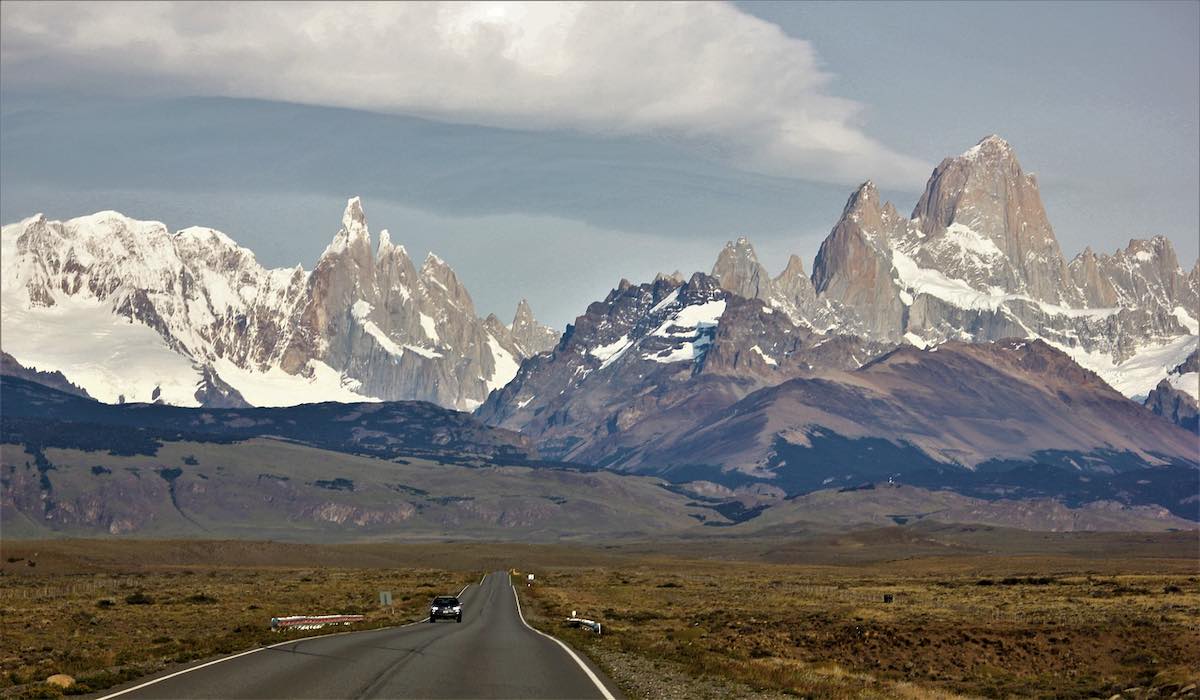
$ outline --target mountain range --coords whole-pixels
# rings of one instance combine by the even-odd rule
[[[853,192],[807,273],[797,255],[772,277],[746,237],[725,244],[710,271],[620,284],[559,333],[538,323],[523,300],[510,324],[476,315],[470,295],[449,266],[432,253],[418,269],[385,229],[373,244],[359,199],[348,200],[340,229],[313,269],[265,269],[224,233],[199,227],[172,232],[110,211],[57,223],[39,215],[2,228],[3,373],[111,404],[156,403],[223,411],[221,421],[257,428],[224,432],[229,440],[283,437],[312,442],[302,426],[328,421],[349,422],[318,447],[391,458],[389,432],[411,427],[396,445],[454,422],[429,406],[475,412],[471,432],[450,433],[445,449],[418,455],[451,461],[459,439],[466,454],[524,462],[563,462],[727,489],[750,508],[815,490],[892,480],[984,498],[1053,498],[1079,504],[1106,499],[1159,506],[1196,520],[1198,347],[1200,263],[1185,272],[1166,237],[1137,240],[1109,255],[1086,250],[1068,262],[1059,247],[1032,174],[1024,173],[1010,144],[993,135],[936,167],[910,216],[904,217],[867,181]],[[206,430],[195,413],[173,415],[167,405],[154,414],[134,410],[105,418],[132,429],[140,419],[170,439],[191,439]],[[49,414],[17,416],[5,429],[29,432],[64,408],[60,401]]]
[[[340,229],[312,269],[264,269],[250,252],[219,231],[195,227],[171,233],[161,223],[137,221],[110,210],[60,223],[36,216],[3,229],[3,349],[23,366],[58,372],[102,401],[161,402],[184,406],[276,406],[322,401],[425,400],[468,411],[513,377],[521,359],[552,346],[558,334],[536,322],[526,301],[520,303],[510,326],[493,316],[478,318],[469,294],[447,263],[431,253],[418,270],[402,245],[394,245],[384,229],[374,250],[360,201],[349,200]]]
[[[470,295],[449,266],[431,253],[419,268],[384,229],[374,246],[359,199],[348,201],[340,229],[313,269],[263,269],[250,252],[219,231],[195,227],[171,233],[161,223],[137,221],[111,211],[57,223],[38,215],[3,228],[3,309],[8,333],[1,348],[24,366],[58,372],[103,401],[157,401],[181,405],[284,405],[325,400],[425,400],[471,411],[514,376],[521,361],[555,347],[561,334],[538,323],[523,300],[510,324],[476,315]],[[1109,255],[1086,250],[1066,262],[1047,218],[1034,176],[1023,171],[1010,144],[992,135],[936,168],[910,217],[904,217],[867,181],[854,192],[817,255],[810,276],[796,255],[772,278],[744,237],[722,249],[710,275],[725,290],[743,299],[757,299],[813,333],[861,337],[861,362],[899,342],[926,348],[951,339],[975,342],[1014,337],[1045,339],[1129,397],[1142,400],[1196,348],[1200,302],[1200,262],[1186,273],[1166,237],[1137,240]],[[1200,379],[1188,377],[1172,383],[1195,400]],[[90,337],[92,352],[79,356],[70,347],[78,337]]]
[[[528,359],[512,381],[476,412],[484,421],[531,436],[546,457],[664,476],[674,481],[706,480],[732,487],[768,482],[790,495],[824,487],[893,478],[974,492],[1070,493],[1057,479],[1064,471],[1098,475],[1138,472],[1160,487],[1165,474],[1186,499],[1194,494],[1195,468],[1200,461],[1194,418],[1200,378],[1196,371],[1197,270],[1184,274],[1167,239],[1136,241],[1110,257],[1086,251],[1067,264],[1042,209],[1035,179],[1022,171],[1009,144],[991,136],[935,170],[911,218],[901,217],[868,181],[852,194],[838,223],[820,249],[811,279],[794,255],[780,275],[771,278],[744,237],[725,246],[709,274],[697,273],[685,281],[664,274],[651,284],[623,284],[574,321],[553,350]],[[1178,513],[1195,509],[1174,499]]]

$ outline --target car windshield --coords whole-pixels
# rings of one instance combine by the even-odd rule
[[[451,606],[458,605],[459,603],[458,599],[453,597],[438,597],[433,601],[433,605],[438,606]]]

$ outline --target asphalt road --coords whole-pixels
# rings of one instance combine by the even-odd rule
[[[299,640],[254,650],[130,684],[103,697],[140,698],[602,698],[618,696],[614,685],[585,657],[569,650],[565,645],[528,627],[521,617],[516,596],[506,571],[487,575],[480,584],[468,586],[460,597],[464,604],[463,622],[414,623],[406,626]]]

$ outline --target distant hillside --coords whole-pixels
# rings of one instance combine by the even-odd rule
[[[159,440],[185,440],[226,443],[264,436],[282,438],[330,450],[385,458],[418,457],[464,463],[536,463],[539,456],[529,440],[512,431],[487,427],[470,415],[422,402],[398,402],[353,404],[337,403],[308,404],[282,408],[196,409],[154,404],[109,405],[59,391],[35,382],[8,375],[0,378],[0,418],[4,442],[68,448],[99,449],[124,454],[153,454]]]
[[[904,345],[852,372],[826,372],[820,376],[797,378],[757,392],[705,420],[643,446],[637,457],[642,465],[709,465],[772,478],[789,490],[818,488],[829,478],[841,483],[898,475],[906,477],[921,470],[992,472],[1022,464],[1047,464],[1098,474],[1171,466],[1200,467],[1200,457],[1195,436],[1122,396],[1098,377],[1043,341],[1013,339],[988,343],[947,342],[932,351]]]
[[[842,529],[894,525],[914,525],[921,522],[972,523],[1037,531],[1088,531],[1196,529],[1197,523],[1173,515],[1167,508],[1147,505],[1133,506],[1111,501],[1096,501],[1072,509],[1050,498],[986,500],[968,497],[949,491],[936,491],[885,483],[854,489],[825,490],[804,495],[771,508],[745,526],[756,531],[779,533],[819,525]]]
[[[151,455],[113,455],[95,451],[3,445],[0,466],[5,476],[0,498],[5,537],[128,535],[147,537],[268,539],[295,541],[449,538],[548,541],[581,537],[625,538],[677,533],[697,526],[701,517],[727,522],[711,508],[661,488],[659,479],[563,469],[457,466],[424,459],[390,461],[346,455],[266,438],[233,444],[168,442]]]
[[[1196,524],[1172,515],[1165,508],[1102,502],[1071,508],[1050,499],[986,501],[949,492],[883,485],[851,491],[824,490],[791,500],[776,500],[754,508],[739,507],[736,499],[700,497],[656,478],[563,468],[467,467],[420,459],[390,461],[342,454],[271,439],[254,439],[233,444],[165,442],[152,454],[116,455],[95,451],[3,444],[0,448],[0,523],[7,539],[83,536],[263,539],[302,542],[453,539],[548,541],[739,537],[746,535],[858,530],[865,527],[912,526],[927,522],[956,522],[1044,531],[1194,529]]]
[[[1072,494],[1073,501],[1024,487],[969,496],[914,487],[847,494],[825,491],[789,500],[781,489],[758,484],[734,490],[714,484],[673,484],[663,479],[538,461],[523,436],[487,427],[473,417],[424,403],[320,404],[274,409],[193,409],[147,404],[107,405],[11,376],[0,378],[0,522],[6,539],[63,536],[116,536],[334,541],[392,539],[467,539],[544,541],[579,538],[604,540],[737,535],[780,529],[790,532],[912,524],[923,520],[956,521],[1042,530],[1165,530],[1193,526],[1152,504],[1170,494],[1194,493],[1195,468],[1163,467],[1110,475],[1092,473],[1051,486]],[[1195,502],[1171,509],[1194,513]],[[1120,491],[1121,503],[1104,502]]]

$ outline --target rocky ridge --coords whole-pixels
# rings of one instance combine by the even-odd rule
[[[821,334],[760,299],[743,297],[722,288],[715,276],[696,273],[683,284],[665,275],[650,283],[634,285],[626,281],[568,326],[558,347],[524,362],[513,382],[491,396],[477,414],[487,422],[534,435],[546,456],[616,466],[634,465],[657,438],[670,435],[672,427],[722,409],[754,391],[799,376],[834,369],[854,369],[888,347],[856,337]]]
[[[1194,351],[1184,362],[1174,368],[1150,393],[1143,404],[1152,411],[1193,432],[1200,433],[1200,351]]]

